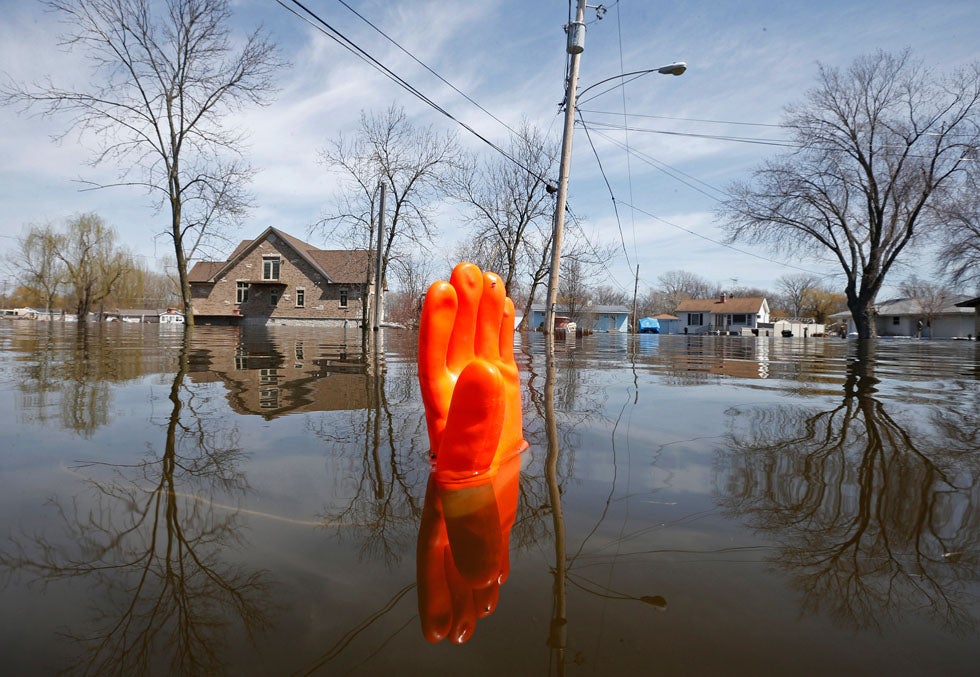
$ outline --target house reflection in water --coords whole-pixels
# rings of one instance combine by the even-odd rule
[[[800,378],[805,372],[808,381],[821,381],[826,377],[822,372],[827,369],[823,361],[840,346],[837,339],[811,339],[772,337],[735,337],[691,335],[642,337],[651,345],[640,345],[638,352],[640,362],[648,362],[665,373],[667,383],[683,385],[705,382],[715,377],[728,377],[742,379]]]
[[[372,407],[374,403],[373,368],[358,346],[348,346],[345,341],[333,341],[311,333],[275,336],[265,329],[248,328],[237,332],[238,341],[212,342],[201,344],[195,340],[190,353],[189,378],[196,383],[221,382],[225,386],[230,407],[237,413],[259,415],[269,419],[300,412],[354,410]]]

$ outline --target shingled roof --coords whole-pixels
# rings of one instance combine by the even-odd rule
[[[764,297],[727,297],[723,300],[719,298],[703,299],[688,299],[680,302],[676,312],[733,313],[737,314],[750,313],[758,313],[765,301]]]
[[[243,240],[235,249],[226,261],[203,261],[196,263],[188,274],[189,281],[200,283],[214,282],[223,272],[232,267],[263,241],[274,235],[288,245],[318,272],[331,283],[350,284],[365,283],[370,264],[370,252],[366,250],[322,250],[271,226],[257,238],[250,240]]]

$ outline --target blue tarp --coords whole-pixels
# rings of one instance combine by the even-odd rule
[[[638,328],[640,333],[652,333],[656,334],[660,333],[660,328],[659,321],[654,318],[641,318],[638,322]]]

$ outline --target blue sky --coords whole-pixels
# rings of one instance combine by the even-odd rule
[[[942,72],[980,58],[980,4],[974,0],[923,2],[682,1],[612,0],[601,22],[590,8],[586,45],[581,61],[580,87],[623,73],[685,60],[689,69],[682,77],[647,76],[581,106],[589,123],[605,122],[607,129],[592,131],[594,151],[581,127],[575,130],[568,204],[590,231],[617,245],[617,256],[608,263],[609,284],[632,292],[634,272],[639,265],[641,293],[667,270],[685,269],[717,283],[772,287],[779,276],[802,271],[833,275],[837,269],[827,262],[772,258],[765,249],[739,244],[726,248],[714,212],[731,181],[742,178],[780,147],[729,139],[779,140],[786,136],[777,126],[784,106],[799,100],[815,81],[817,62],[844,68],[857,56],[877,50],[898,51],[909,46],[916,56]],[[416,122],[458,132],[463,144],[480,152],[489,148],[271,0],[234,0],[235,22],[244,29],[262,24],[270,31],[292,65],[281,73],[281,89],[270,106],[243,111],[233,124],[250,131],[248,158],[259,172],[252,186],[256,207],[241,227],[240,238],[252,237],[271,224],[320,246],[335,246],[308,234],[309,226],[330,212],[338,179],[317,162],[317,152],[340,134],[353,135],[361,111],[380,111],[395,102]],[[556,136],[560,135],[568,1],[454,0],[345,0],[415,56],[509,126],[517,128],[523,118]],[[64,119],[23,117],[10,107],[0,109],[0,252],[9,249],[28,223],[62,222],[73,214],[95,211],[117,230],[123,243],[151,263],[171,253],[169,239],[153,236],[166,230],[166,215],[155,213],[142,193],[128,188],[81,192],[76,179],[112,179],[114,167],[90,168],[86,140],[70,135],[58,144],[49,139],[66,128]],[[59,24],[38,2],[1,0],[5,18],[0,24],[0,70],[19,81],[85,79],[85,61],[58,48]],[[500,145],[506,144],[508,130],[420,67],[336,0],[308,0],[303,3],[448,111]],[[439,225],[445,241],[454,238],[461,222],[454,204],[439,209]],[[892,285],[909,273],[930,273],[910,266],[893,274]],[[618,221],[603,172],[618,203]],[[625,111],[633,132],[621,130]]]

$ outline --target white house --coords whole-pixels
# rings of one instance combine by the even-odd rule
[[[959,305],[970,300],[969,296],[959,295],[950,298],[945,305],[930,312],[917,299],[905,298],[892,299],[874,304],[876,336],[883,337],[912,337],[941,339],[964,338],[975,336],[975,313],[972,307]],[[848,333],[856,332],[856,327],[848,310],[831,316],[835,320],[847,322]]]
[[[567,317],[578,325],[578,329],[586,329],[598,332],[618,331],[629,332],[629,308],[621,305],[580,305],[574,314],[570,314],[565,306],[556,305],[556,316]],[[544,324],[546,304],[532,304],[529,329],[536,330]]]
[[[724,293],[717,298],[709,299],[688,299],[680,303],[675,314],[679,319],[679,331],[684,334],[723,333],[741,334],[743,330],[757,329],[760,323],[768,323],[770,318],[769,306],[765,297],[730,297]]]
[[[980,340],[980,297],[974,297],[956,303],[955,306],[962,308],[972,308],[974,313],[974,327],[973,338]]]

